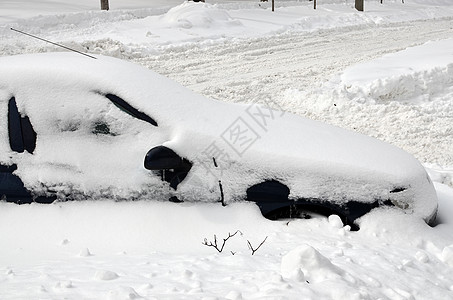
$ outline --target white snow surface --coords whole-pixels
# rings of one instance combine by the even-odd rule
[[[112,1],[110,12],[96,11],[98,3],[86,0],[72,4],[61,1],[1,1],[0,6],[0,55],[60,51],[56,47],[13,33],[11,26],[78,49],[135,61],[172,78],[195,91],[223,101],[253,103],[259,101],[272,101],[285,110],[361,132],[403,148],[421,161],[435,183],[439,204],[438,226],[432,228],[416,217],[393,210],[375,210],[360,219],[361,231],[353,232],[337,223],[339,218],[281,221],[274,222],[263,219],[255,206],[239,202],[222,208],[219,204],[179,204],[150,201],[116,202],[110,200],[58,203],[50,205],[15,205],[0,202],[0,299],[11,299],[357,299],[453,299],[453,157],[452,44],[453,5],[449,0],[385,1],[366,1],[364,14],[353,10],[353,1],[318,1],[318,10],[312,10],[313,2],[277,2],[274,14],[269,9],[270,3],[239,1],[208,3],[157,2],[151,7],[144,1]],[[220,245],[225,237],[239,231],[228,240],[222,254],[202,243],[214,242],[215,234]],[[252,256],[247,241],[255,249],[267,237],[261,247]]]

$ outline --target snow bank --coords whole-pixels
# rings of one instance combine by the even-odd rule
[[[95,11],[100,11],[100,1],[84,0],[78,0],[77,2],[59,1],[54,1],[28,0],[26,1],[4,1],[0,2],[0,10],[2,13],[0,16],[0,23],[8,23],[21,22],[23,19],[41,16],[38,18],[47,17],[51,19],[55,17],[64,18],[80,12]],[[184,0],[155,0],[151,1],[143,0],[116,0],[109,3],[111,13],[115,14],[115,11],[127,9],[141,9],[149,7],[157,8],[167,10],[171,7],[179,4]],[[65,16],[62,15],[64,12]]]
[[[443,93],[450,90],[453,92],[453,39],[428,43],[424,45],[407,49],[396,53],[388,54],[378,59],[351,67],[345,70],[341,76],[341,84],[347,94],[346,97],[359,100],[366,99],[377,101],[402,101],[406,102],[421,101],[431,101],[433,97],[441,92]]]
[[[352,0],[343,1],[337,0],[319,2],[317,10],[313,9],[311,2],[277,1],[275,13],[271,11],[269,3],[243,1],[231,2],[215,1],[207,3],[197,3],[178,0],[172,0],[160,6],[139,0],[130,3],[126,1],[112,4],[112,10],[108,12],[95,10],[92,3],[85,2],[79,6],[54,8],[48,12],[36,3],[23,13],[18,7],[11,4],[3,4],[14,17],[0,18],[0,33],[6,35],[0,43],[1,53],[24,53],[23,45],[17,35],[9,33],[9,27],[14,27],[34,33],[42,33],[48,38],[56,41],[76,43],[76,45],[93,49],[93,45],[100,41],[106,48],[95,49],[97,53],[111,55],[115,52],[110,47],[119,48],[133,56],[135,48],[140,47],[142,53],[153,54],[190,45],[197,47],[205,47],[239,39],[257,38],[272,34],[282,34],[296,32],[309,32],[326,29],[356,26],[371,26],[408,21],[431,19],[435,16],[439,18],[453,16],[453,8],[446,3],[435,2],[402,4],[398,1],[385,1],[382,5],[376,2],[366,3],[366,13],[357,13]],[[34,11],[43,12],[43,15],[28,19],[23,19],[19,16],[32,17]],[[46,16],[57,11],[72,13]],[[132,7],[141,7],[134,10],[123,10]],[[93,10],[86,12],[80,12],[88,8]]]
[[[453,59],[453,39],[447,39],[438,41],[429,42],[423,45],[409,48],[395,53],[385,55],[380,58],[352,66],[348,68],[326,85],[332,88],[333,92],[329,94],[331,98],[328,103],[338,103],[344,105],[343,109],[354,110],[364,106],[368,109],[380,112],[383,108],[386,113],[390,111],[404,111],[408,105],[412,111],[402,118],[413,119],[419,127],[424,123],[428,126],[423,131],[431,131],[434,125],[443,123],[448,124],[453,115]],[[426,161],[426,168],[432,179],[438,182],[453,185],[453,158],[452,154],[453,136],[448,128],[440,130],[436,135],[432,134],[431,138],[442,139],[446,141],[445,158],[446,164],[442,166],[432,161]]]
[[[447,39],[409,48],[349,67],[330,77],[328,81],[310,91],[287,89],[282,98],[282,106],[314,118],[356,130],[390,142],[403,148],[413,154],[423,162],[432,179],[441,183],[452,185],[453,151],[452,153],[453,137],[449,124],[453,123],[453,95],[452,54],[453,40]]]

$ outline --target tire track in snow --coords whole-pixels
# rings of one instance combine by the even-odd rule
[[[322,81],[328,80],[330,76],[355,63],[372,59],[387,53],[396,51],[432,40],[447,38],[453,33],[452,27],[452,18],[441,20],[422,21],[361,28],[353,27],[325,30],[309,33],[296,33],[229,43],[214,46],[207,49],[200,49],[195,46],[178,51],[170,50],[158,56],[134,58],[132,59],[160,73],[176,80],[195,91],[205,93],[215,87],[220,87],[227,89],[232,86],[237,90],[241,88],[240,81],[260,81],[267,76],[285,76],[286,82],[278,82],[278,87],[273,86],[270,90],[283,90],[288,87],[295,88],[309,88]],[[244,99],[212,94],[216,98],[238,102],[248,102]]]

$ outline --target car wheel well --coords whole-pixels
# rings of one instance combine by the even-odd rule
[[[359,217],[370,210],[377,205],[369,205],[351,201],[343,205],[334,203],[320,199],[312,198],[307,198],[289,199],[290,189],[284,184],[274,179],[269,179],[252,186],[247,189],[247,201],[256,203],[264,217],[271,220],[294,218],[303,218],[309,213],[313,213],[328,217],[333,214],[338,215],[344,224],[350,226],[352,231],[360,228],[353,222]]]
[[[359,230],[359,227],[339,209],[337,209],[327,206],[319,204],[307,203],[302,204],[298,203],[288,204],[284,206],[269,211],[263,214],[264,217],[270,220],[291,219],[311,219],[315,215],[319,215],[327,218],[331,215],[335,215],[339,216],[344,225],[349,225],[352,231],[356,231]]]

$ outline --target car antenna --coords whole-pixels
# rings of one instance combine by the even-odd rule
[[[52,44],[65,49],[75,52],[88,57],[95,59],[98,59],[95,57],[82,52],[65,46],[39,37],[33,35],[19,30],[15,29],[11,27],[10,29],[13,31],[29,36],[45,42]]]

